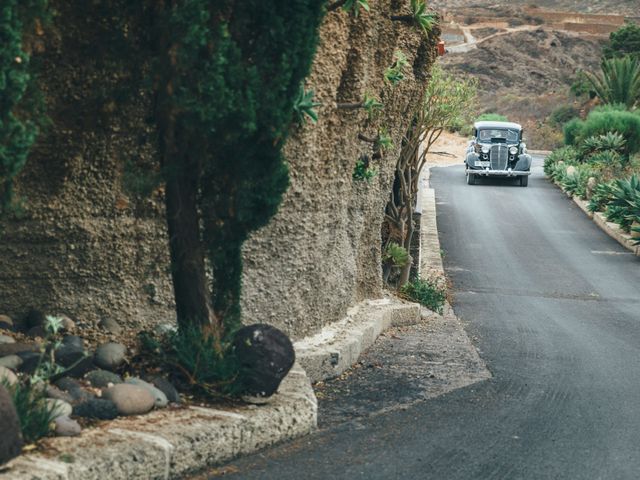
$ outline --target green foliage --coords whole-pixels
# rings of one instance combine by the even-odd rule
[[[443,315],[444,306],[446,299],[446,290],[443,279],[417,279],[408,283],[401,287],[400,292],[410,299],[417,302],[435,312]]]
[[[387,150],[394,147],[393,141],[391,137],[384,131],[379,133],[374,146],[374,149],[379,150]]]
[[[43,17],[46,10],[47,2],[43,0],[4,0],[0,9],[0,181],[0,215],[10,209],[13,197],[13,181],[26,163],[30,150],[38,135],[39,126],[42,122],[41,113],[42,106],[34,92],[34,76],[31,70],[30,58],[23,47],[23,37],[27,28],[31,27],[38,17]]]
[[[623,136],[626,142],[624,153],[629,155],[640,151],[640,114],[635,112],[623,111],[616,110],[615,107],[607,109],[596,109],[590,113],[585,121],[576,119],[567,123],[564,128],[565,142],[569,145],[578,145],[589,137],[604,135],[612,131]]]
[[[367,0],[346,0],[342,6],[342,9],[347,12],[351,13],[354,17],[358,17],[360,9],[362,9],[369,13],[370,7]]]
[[[362,157],[357,160],[352,176],[353,179],[357,181],[366,181],[368,184],[376,176],[378,172],[376,168],[369,165],[368,158]]]
[[[616,58],[604,59],[601,66],[601,74],[595,75],[587,72],[586,77],[591,84],[592,89],[601,100],[605,103],[621,103],[627,106],[629,109],[634,107],[640,99],[640,60],[628,56],[621,58]]]
[[[46,393],[41,384],[35,384],[28,382],[19,382],[13,385],[9,385],[7,381],[3,381],[4,386],[8,391],[14,403],[19,420],[22,434],[24,441],[28,444],[32,443],[48,435],[51,431],[52,427],[52,423],[57,413],[55,405],[46,402]]]
[[[406,265],[409,260],[409,255],[406,249],[395,242],[390,242],[383,253],[382,260],[384,263],[388,263],[395,267],[402,267]]]
[[[607,204],[611,201],[613,192],[614,184],[613,180],[610,182],[600,183],[596,185],[588,206],[589,211],[593,212],[602,211],[605,209]]]
[[[306,123],[306,116],[310,119],[312,123],[316,124],[318,117],[315,108],[322,104],[314,101],[314,94],[313,90],[305,91],[303,85],[301,85],[298,95],[294,102],[293,110],[296,121],[300,126]]]
[[[167,181],[183,177],[194,179],[191,188],[199,203],[197,210],[203,217],[193,226],[205,247],[213,281],[212,304],[216,317],[223,319],[227,336],[240,326],[241,248],[249,233],[265,225],[276,212],[288,183],[288,168],[282,153],[301,83],[309,71],[318,40],[318,29],[324,13],[324,3],[316,0],[234,1],[184,0],[170,6],[161,3],[160,38],[168,40],[160,44],[161,56],[152,73],[159,83],[158,114]]]
[[[379,111],[383,108],[383,104],[381,103],[372,96],[366,93],[365,92],[364,98],[362,103],[362,107],[368,112],[369,117],[372,117],[375,113]]]
[[[546,175],[553,179],[557,173],[555,169],[558,164],[563,165],[565,169],[567,165],[577,163],[578,157],[578,151],[573,147],[569,146],[567,147],[563,147],[554,151],[545,158],[543,168]]]
[[[640,26],[632,22],[631,21],[610,34],[609,40],[608,44],[603,47],[603,51],[605,58],[623,57],[628,55],[640,60]]]
[[[503,115],[495,113],[484,113],[477,117],[476,121],[500,121],[505,122],[509,121],[507,117]]]
[[[561,105],[553,111],[549,117],[550,124],[557,126],[561,126],[568,122],[579,115],[579,111],[575,107],[571,105]]]
[[[385,70],[384,77],[390,84],[394,86],[401,82],[405,77],[404,71],[408,65],[408,61],[406,55],[400,51],[396,51],[394,55],[394,61],[392,65]]]
[[[564,190],[568,193],[582,198],[586,198],[587,183],[590,177],[594,177],[595,173],[588,165],[576,165],[574,174],[566,174],[562,176],[561,184]]]
[[[637,175],[633,175],[627,179],[616,179],[613,184],[610,199],[606,207],[605,215],[608,221],[618,223],[624,231],[629,232],[633,221],[640,221],[640,180]]]
[[[595,93],[593,90],[591,83],[588,79],[586,74],[583,70],[578,71],[574,80],[571,85],[570,90],[577,98],[584,95],[594,99]]]
[[[425,0],[411,0],[411,6],[413,21],[423,32],[427,36],[437,21],[437,17],[435,13],[428,11]]]
[[[240,371],[240,365],[233,353],[229,343],[220,343],[211,335],[206,335],[198,328],[194,326],[187,328],[183,328],[169,335],[165,346],[156,345],[156,353],[161,355],[160,362],[190,387],[209,395],[236,395],[240,393],[241,388],[236,381]],[[151,339],[147,338],[147,343]]]

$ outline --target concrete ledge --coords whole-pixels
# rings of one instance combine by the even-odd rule
[[[338,376],[356,363],[361,353],[373,344],[382,331],[390,327],[417,323],[420,318],[420,305],[414,303],[404,302],[394,298],[387,298],[376,300],[369,300],[362,302],[349,310],[345,318],[324,328],[317,334],[294,343],[297,360],[306,371],[312,382],[318,381]]]
[[[0,480],[95,480],[107,478],[111,480],[148,479],[172,479],[230,460],[238,455],[250,453],[276,443],[310,433],[317,427],[317,402],[307,375],[299,366],[295,365],[270,403],[259,406],[252,405],[235,408],[216,409],[193,407],[159,411],[143,416],[118,419],[84,431],[80,437],[47,439],[44,443],[44,452],[23,455],[10,462],[0,474]]]

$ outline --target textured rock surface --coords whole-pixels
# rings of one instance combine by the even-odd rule
[[[264,324],[256,324],[244,327],[236,333],[233,343],[233,349],[241,365],[241,371],[238,380],[243,386],[246,395],[261,397],[269,397],[276,392],[281,382],[294,364],[295,354],[292,343],[284,333],[274,327]]]
[[[4,382],[8,382],[9,385],[15,385],[18,381],[18,379],[14,372],[8,368],[1,366],[0,367],[0,383]]]
[[[400,2],[381,0],[370,13],[354,18],[339,9],[327,14],[321,29],[321,42],[306,88],[315,91],[315,100],[320,102],[318,122],[294,130],[284,150],[290,166],[291,185],[274,220],[250,238],[244,248],[243,323],[270,323],[297,339],[343,317],[351,304],[381,295],[380,228],[402,138],[435,54],[433,43],[424,42],[420,30],[388,19],[389,14],[405,13]],[[167,240],[160,197],[140,198],[122,187],[124,165],[130,162],[143,167],[154,164],[154,130],[145,123],[151,99],[139,95],[116,107],[117,115],[110,115],[94,97],[95,90],[108,91],[120,80],[116,72],[107,71],[76,45],[102,45],[101,25],[92,25],[86,2],[52,2],[58,14],[80,27],[64,29],[37,59],[43,63],[48,109],[56,121],[36,150],[19,182],[18,193],[29,199],[23,220],[7,224],[0,242],[0,270],[4,276],[0,286],[0,311],[21,317],[35,298],[44,311],[65,311],[81,325],[117,318],[124,328],[145,328],[175,319],[168,266]],[[371,156],[372,145],[357,139],[360,132],[374,137],[380,128],[387,130],[395,146],[372,165],[380,172],[370,183],[353,181],[352,175],[356,161],[363,154]],[[394,87],[384,82],[384,74],[396,50],[403,50],[409,61],[404,80]],[[339,110],[335,102],[361,102],[366,93],[384,102],[385,110],[370,120],[365,110]],[[71,83],[75,96],[71,107],[67,96]],[[120,78],[130,77],[128,69]]]
[[[104,370],[95,370],[90,372],[86,375],[86,379],[90,382],[92,386],[96,387],[101,388],[107,387],[109,383],[114,384],[123,383],[122,378],[118,375],[112,372]]]
[[[103,398],[112,401],[115,405],[120,415],[135,415],[147,413],[154,407],[155,402],[155,398],[146,388],[131,384],[118,384],[106,389],[103,393]]]
[[[139,378],[134,378],[126,379],[126,383],[138,386],[143,388],[147,390],[154,398],[154,408],[165,408],[168,404],[168,399],[166,395],[159,389],[153,385]]]
[[[116,418],[118,415],[118,410],[115,404],[111,400],[105,399],[91,398],[79,403],[73,407],[73,414],[80,417],[97,419],[102,420],[110,420]]]
[[[20,454],[23,442],[21,437],[19,420],[10,395],[4,386],[0,385],[0,432],[3,432],[0,436],[0,466],[12,458]]]
[[[100,367],[107,370],[114,370],[124,362],[126,353],[126,348],[124,345],[117,343],[107,343],[97,347],[94,359],[95,364]]]

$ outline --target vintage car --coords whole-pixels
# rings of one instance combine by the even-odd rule
[[[465,159],[467,184],[474,185],[478,177],[484,176],[517,177],[521,186],[527,187],[531,164],[531,157],[527,152],[522,136],[523,131],[521,125],[509,122],[487,121],[479,121],[474,124],[473,137],[468,146]]]

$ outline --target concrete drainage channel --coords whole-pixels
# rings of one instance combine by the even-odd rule
[[[337,376],[350,368],[383,331],[390,327],[399,327],[416,324],[422,319],[420,305],[390,297],[362,302],[350,310],[344,319],[326,327],[319,333],[295,343],[297,362],[269,404],[220,409],[195,407],[179,408],[154,412],[143,416],[118,419],[84,431],[80,437],[45,439],[42,451],[23,455],[13,460],[0,471],[0,480],[90,480],[108,477],[112,480],[178,478],[259,450],[274,444],[311,433],[317,428],[318,405],[311,383]],[[422,208],[419,271],[424,275],[444,275],[437,232],[434,190],[428,188],[429,171],[425,168],[420,197]],[[448,327],[441,329],[436,321],[433,326],[448,338],[439,342],[457,343],[474,366],[473,375],[462,375],[463,381],[451,381],[446,389],[432,393],[436,395],[491,377],[468,338],[459,320],[447,305],[447,314],[442,318]]]
[[[96,480],[108,477],[112,480],[177,478],[290,439],[311,433],[317,426],[317,401],[310,382],[338,375],[355,363],[361,352],[370,346],[385,328],[416,322],[420,317],[419,305],[402,302],[396,299],[382,299],[363,302],[350,310],[346,318],[326,328],[319,334],[296,343],[297,363],[282,383],[278,392],[267,405],[251,405],[230,409],[191,407],[158,411],[143,416],[118,419],[84,431],[80,437],[45,439],[42,452],[22,455],[10,462],[0,473],[0,480]]]

